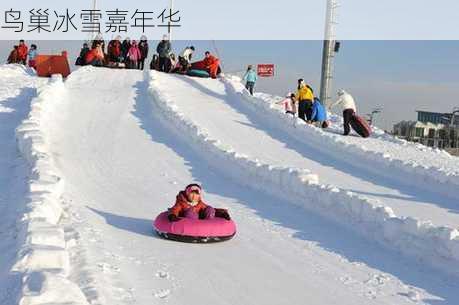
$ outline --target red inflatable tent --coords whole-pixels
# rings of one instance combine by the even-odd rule
[[[36,67],[37,75],[41,77],[49,77],[54,74],[60,74],[64,77],[67,77],[70,73],[70,69],[67,57],[67,52],[63,51],[61,55],[37,55],[36,60]]]

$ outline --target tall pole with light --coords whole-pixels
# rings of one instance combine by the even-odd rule
[[[340,43],[336,41],[336,32],[337,16],[338,0],[327,0],[325,27],[325,34],[323,46],[322,65],[321,79],[320,92],[320,99],[323,105],[327,107],[330,105],[331,93],[331,87],[333,76],[333,60],[335,56],[335,53],[339,51]]]

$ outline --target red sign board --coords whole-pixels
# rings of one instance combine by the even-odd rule
[[[273,77],[274,75],[274,64],[259,64],[257,67],[257,72],[258,76],[263,77]]]

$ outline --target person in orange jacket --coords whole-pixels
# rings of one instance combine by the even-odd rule
[[[220,60],[216,57],[212,55],[211,54],[209,51],[206,51],[205,54],[205,59],[203,60],[205,68],[209,73],[211,77],[215,79],[217,77],[219,65],[220,65]]]
[[[18,59],[20,64],[26,65],[28,53],[28,49],[27,45],[26,45],[24,40],[21,39],[19,43],[18,50]]]
[[[97,43],[95,47],[96,48],[91,49],[86,55],[85,61],[86,63],[87,64],[95,66],[103,66],[104,56],[101,45],[101,43]]]
[[[205,203],[202,199],[202,189],[200,185],[196,184],[190,184],[182,191],[180,191],[176,197],[176,202],[174,206],[169,209],[168,219],[172,222],[179,221],[182,217],[194,219],[211,219],[215,217],[220,217],[229,220],[231,219],[227,211],[223,209],[215,209]]]

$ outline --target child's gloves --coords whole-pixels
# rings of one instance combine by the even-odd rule
[[[179,217],[178,217],[174,214],[169,214],[168,217],[169,221],[172,222],[176,222],[180,220]]]
[[[221,218],[223,218],[227,220],[231,220],[231,218],[228,212],[226,211],[228,210],[222,209],[216,209],[216,211],[215,216]]]

